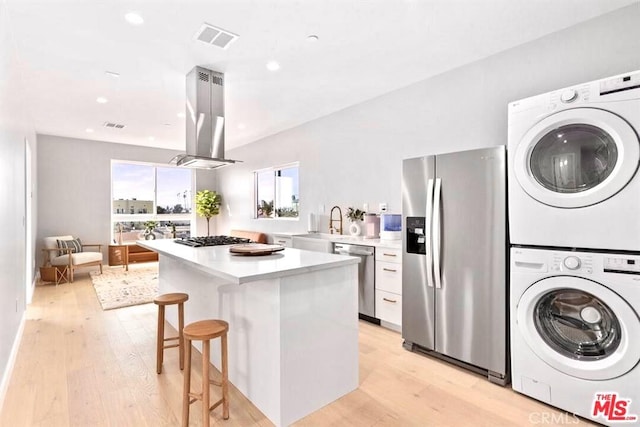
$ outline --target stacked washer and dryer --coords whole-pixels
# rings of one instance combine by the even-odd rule
[[[509,105],[509,128],[508,141],[509,175],[508,189],[511,251],[510,264],[510,322],[512,383],[514,390],[556,407],[603,424],[640,423],[640,171],[640,71],[583,84],[514,102]]]

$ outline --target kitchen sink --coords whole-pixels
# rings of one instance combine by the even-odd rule
[[[292,236],[292,244],[293,248],[308,250],[312,251],[329,253],[333,252],[333,242],[325,238],[321,234],[315,233],[314,234],[298,235]]]

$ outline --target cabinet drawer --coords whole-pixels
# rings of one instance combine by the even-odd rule
[[[151,251],[146,252],[139,252],[129,253],[128,260],[129,263],[145,262],[149,262],[158,261],[158,253]]]
[[[400,264],[382,261],[376,261],[376,266],[375,287],[378,289],[398,294],[402,294],[402,265]]]
[[[288,235],[282,235],[274,234],[273,239],[273,244],[277,244],[286,247],[292,247],[292,236]]]
[[[398,263],[401,264],[402,260],[401,256],[402,256],[402,248],[391,248],[377,247],[376,250],[376,260]]]
[[[376,297],[376,307],[375,305],[376,318],[400,326],[402,321],[402,296],[397,294],[386,292],[377,289],[375,293]]]

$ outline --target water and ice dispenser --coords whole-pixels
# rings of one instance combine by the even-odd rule
[[[425,224],[425,217],[406,217],[406,253],[422,254],[426,254],[426,242],[427,238]]]

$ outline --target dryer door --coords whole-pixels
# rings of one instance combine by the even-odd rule
[[[539,281],[530,286],[522,295],[516,309],[518,329],[533,352],[546,363],[561,372],[575,377],[590,380],[604,380],[618,377],[625,374],[635,366],[640,359],[640,320],[634,310],[616,293],[599,283],[586,279],[569,276],[556,276]]]
[[[540,121],[525,134],[517,147],[515,154],[514,172],[519,183],[525,192],[538,201],[547,205],[563,208],[577,208],[597,204],[611,197],[621,190],[634,177],[640,161],[640,144],[638,136],[630,125],[619,116],[603,110],[591,108],[577,108],[558,112]]]

